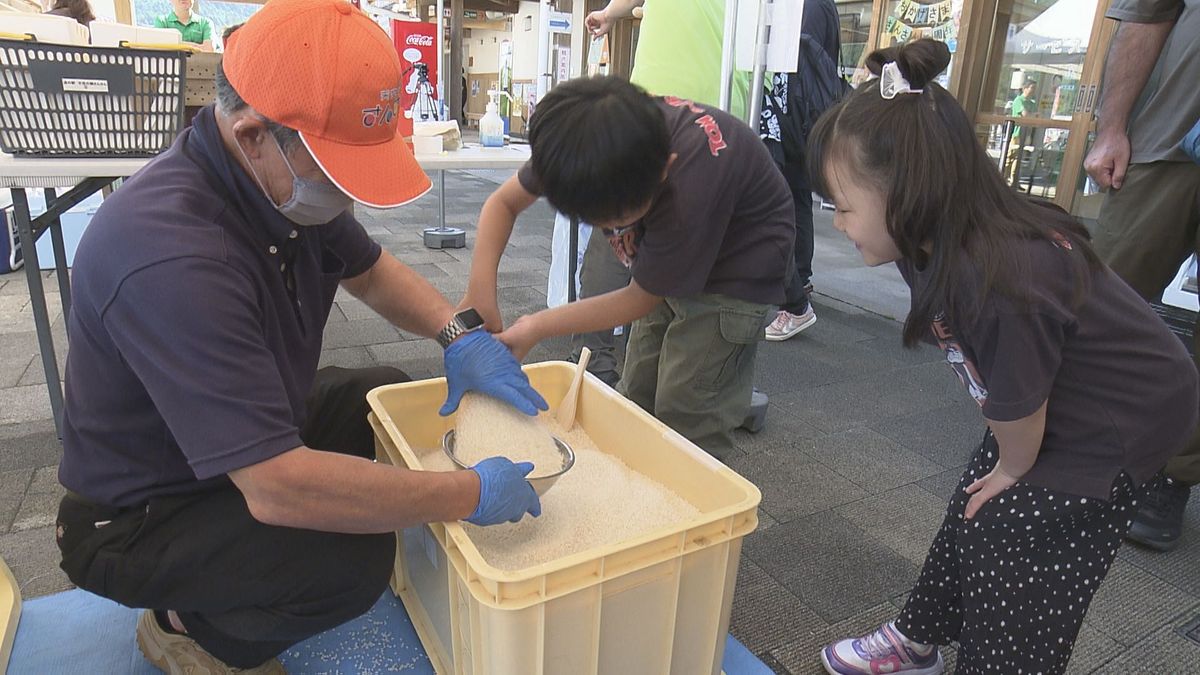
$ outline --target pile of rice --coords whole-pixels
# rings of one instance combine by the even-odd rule
[[[454,452],[459,461],[470,467],[485,459],[496,456],[503,456],[514,462],[531,462],[535,467],[529,477],[546,476],[562,470],[563,459],[549,429],[535,418],[524,414],[507,403],[483,394],[467,393],[462,399],[456,417]]]
[[[550,415],[540,415],[535,422],[549,435],[557,436],[571,446],[576,456],[575,465],[541,498],[542,514],[538,519],[527,516],[518,523],[481,527],[464,523],[465,530],[487,562],[498,569],[513,570],[531,567],[599,547],[627,541],[665,527],[676,526],[701,515],[697,508],[654,480],[631,469],[618,458],[600,451],[578,424],[567,433]],[[454,463],[439,449],[418,450],[422,464],[426,470],[455,470]]]

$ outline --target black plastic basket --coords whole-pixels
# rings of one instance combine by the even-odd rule
[[[1162,318],[1175,335],[1179,337],[1189,352],[1194,355],[1195,339],[1195,325],[1197,317],[1195,312],[1164,304],[1160,301],[1155,301],[1150,304],[1156,313]]]
[[[17,156],[102,158],[151,157],[168,148],[182,127],[187,53],[180,51],[74,46],[0,39],[0,150]]]

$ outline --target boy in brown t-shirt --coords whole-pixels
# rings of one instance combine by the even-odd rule
[[[517,216],[543,194],[557,210],[600,227],[634,277],[626,288],[521,318],[498,336],[520,357],[546,337],[598,331],[633,322],[621,387],[622,393],[716,457],[723,458],[732,447],[731,432],[744,421],[751,390],[756,349],[766,320],[781,302],[795,231],[793,208],[788,187],[757,135],[745,124],[719,110],[672,97],[653,98],[621,78],[577,79],[558,86],[541,101],[530,125],[531,161],[487,200],[482,211],[469,288],[463,304],[479,311],[491,331],[503,329],[496,302],[496,270]]]

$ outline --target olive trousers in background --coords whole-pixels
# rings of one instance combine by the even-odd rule
[[[1093,243],[1101,259],[1119,276],[1147,301],[1157,298],[1174,277],[1182,263],[1194,252],[1200,252],[1200,164],[1161,161],[1130,165],[1122,189],[1109,191],[1105,199],[1093,237]],[[1169,461],[1163,472],[1169,477],[1189,485],[1200,484],[1200,433],[1197,433],[1179,455]],[[1200,338],[1200,319],[1195,335]],[[1200,349],[1193,349],[1194,359]]]

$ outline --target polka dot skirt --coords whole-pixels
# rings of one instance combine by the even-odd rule
[[[1064,672],[1088,606],[1111,565],[1136,510],[1137,492],[1125,474],[1120,475],[1108,501],[1079,497],[1019,482],[985,504],[971,521],[962,517],[969,498],[966,488],[995,467],[1000,453],[990,433],[971,461],[949,505],[945,519],[931,547],[917,583],[896,624],[904,635],[918,642],[943,645],[958,641],[957,673],[1051,674]]]

